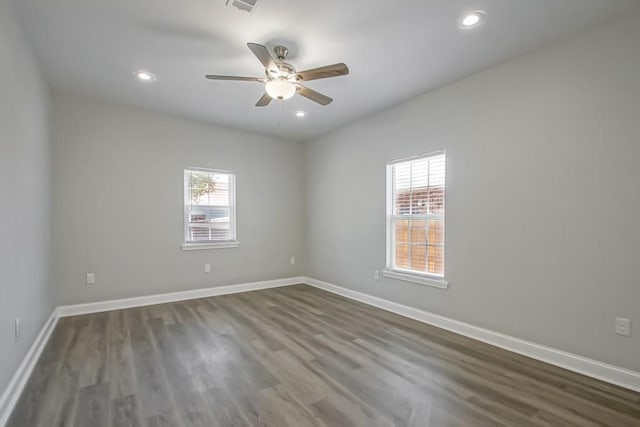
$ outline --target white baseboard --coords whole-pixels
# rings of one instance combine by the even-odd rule
[[[57,323],[58,318],[55,309],[43,326],[35,340],[13,376],[4,392],[0,398],[0,426],[4,426],[8,420],[10,415],[40,356]]]
[[[290,278],[217,287],[92,303],[57,307],[51,315],[43,327],[0,398],[0,427],[5,425],[29,377],[60,317],[86,314],[172,302],[286,286],[303,283],[358,301],[428,324],[432,325],[520,354],[582,374],[633,390],[640,392],[640,373],[530,342],[414,308],[335,285],[306,277],[294,277]]]
[[[94,313],[122,309],[180,301],[222,295],[238,293],[305,283],[305,277],[294,277],[290,278],[215,287],[185,291],[129,298],[82,304],[63,306],[57,307],[57,313],[59,317],[64,317]]]
[[[538,344],[431,313],[346,288],[306,277],[303,283],[370,305],[471,338],[538,360],[572,371],[632,390],[640,392],[640,373],[574,354]]]

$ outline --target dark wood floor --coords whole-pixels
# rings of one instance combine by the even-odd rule
[[[289,287],[61,319],[10,419],[8,426],[272,426],[276,427],[339,426],[640,426],[640,394],[635,393],[569,372],[304,285]]]

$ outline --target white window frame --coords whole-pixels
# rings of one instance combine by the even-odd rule
[[[404,219],[408,219],[408,216],[394,215],[393,211],[394,193],[393,166],[399,163],[403,163],[440,155],[445,155],[445,187],[444,200],[445,206],[443,214],[410,215],[409,219],[427,220],[434,219],[444,219],[445,247],[446,249],[446,196],[447,192],[446,187],[446,172],[447,162],[445,150],[437,151],[404,158],[396,159],[387,163],[386,172],[386,266],[383,272],[384,277],[396,279],[443,289],[447,289],[449,284],[443,275],[439,275],[419,272],[412,270],[399,268],[395,266],[395,250],[394,252],[395,233],[394,220]],[[445,270],[447,264],[445,258]]]
[[[237,238],[236,219],[236,209],[237,211],[236,196],[237,180],[235,172],[227,170],[196,167],[185,167],[183,174],[183,242],[181,246],[182,250],[194,250],[211,249],[234,248],[239,246],[239,242]],[[229,175],[229,217],[230,239],[226,240],[194,241],[189,241],[185,238],[188,234],[187,206],[188,182],[188,172],[204,172],[208,173]]]

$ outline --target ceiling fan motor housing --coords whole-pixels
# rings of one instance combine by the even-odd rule
[[[277,78],[288,80],[292,77],[294,77],[296,73],[296,68],[292,65],[285,62],[278,62],[276,65],[277,69],[267,69],[267,76],[271,79],[279,79]]]

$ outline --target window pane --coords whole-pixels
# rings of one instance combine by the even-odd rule
[[[440,220],[430,220],[428,223],[428,230],[427,241],[428,245],[427,249],[428,265],[428,272],[430,273],[442,275],[444,274],[444,221]]]
[[[230,223],[227,216],[224,221],[219,220],[215,220],[211,222],[211,240],[230,240]]]
[[[409,230],[410,243],[415,244],[421,244],[425,245],[427,240],[426,233],[427,235],[426,228],[427,222],[420,220],[412,220]]]
[[[400,268],[409,269],[409,244],[395,244],[395,262],[396,267]]]
[[[428,203],[429,187],[420,187],[412,189],[411,194],[411,213],[415,215],[423,215],[428,213]]]
[[[408,188],[404,190],[397,191],[395,199],[395,215],[409,215],[411,212],[410,207],[411,209],[411,192]]]
[[[404,243],[409,241],[409,220],[398,220],[395,224],[395,242],[400,243]]]
[[[444,187],[430,187],[426,195],[425,206],[429,206],[426,213],[437,214],[444,214]]]
[[[429,245],[444,245],[444,220],[428,220],[428,232],[427,241]]]
[[[444,275],[444,246],[427,246],[428,268],[428,272],[434,274],[440,275]]]
[[[426,263],[427,255],[426,246],[424,243],[420,245],[412,245],[410,249],[411,253],[410,256],[410,269],[415,271],[424,272],[426,271]]]

